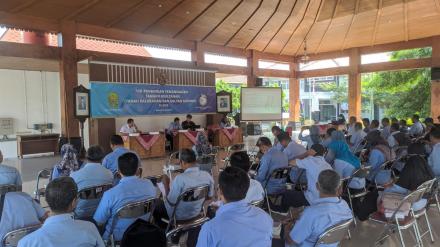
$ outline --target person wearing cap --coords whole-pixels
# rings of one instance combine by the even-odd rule
[[[74,180],[78,188],[78,192],[86,188],[113,183],[113,176],[112,172],[108,169],[102,166],[101,163],[104,157],[104,152],[101,146],[96,145],[94,146],[90,146],[88,150],[86,155],[87,159],[87,163],[79,170],[70,174],[70,175]],[[77,206],[75,210],[75,217],[83,219],[87,219],[87,217],[92,217],[95,210],[99,203],[99,200],[82,200],[80,199]]]
[[[299,168],[304,169],[307,179],[307,190],[303,191],[289,190],[284,193],[282,203],[283,206],[286,210],[290,207],[297,207],[313,205],[319,198],[319,192],[315,186],[318,181],[318,177],[321,172],[325,170],[331,170],[332,168],[330,164],[326,162],[323,156],[325,152],[325,148],[320,144],[314,144],[308,152],[308,157],[301,159],[292,160],[289,164]]]

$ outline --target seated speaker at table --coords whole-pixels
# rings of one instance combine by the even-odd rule
[[[128,119],[126,124],[121,127],[120,132],[121,135],[128,135],[133,133],[137,133],[140,132],[133,119],[129,118],[131,119]]]

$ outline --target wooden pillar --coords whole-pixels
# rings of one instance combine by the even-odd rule
[[[192,61],[196,63],[196,66],[200,67],[204,65],[204,50],[202,45],[201,42],[196,42],[196,49],[192,51]]]
[[[438,122],[437,117],[440,116],[440,80],[432,80],[431,83],[431,117],[435,120],[433,121]],[[440,37],[438,36],[432,38],[432,67],[440,67]]]
[[[72,21],[61,23],[61,47],[60,72],[61,106],[61,134],[66,137],[79,137],[79,122],[74,117],[74,101],[73,88],[78,85],[77,64],[76,39],[76,24]]]
[[[256,82],[258,66],[258,59],[254,50],[251,50],[247,58],[247,67],[248,71],[247,76],[247,87],[256,87]]]
[[[300,78],[296,78],[296,73],[299,69],[299,64],[297,63],[290,63],[290,68],[291,72],[289,80],[289,121],[294,122],[300,122]]]
[[[361,117],[361,74],[359,68],[361,63],[361,59],[358,47],[350,50],[350,72],[349,77],[348,94],[348,98],[349,116],[355,116],[359,121]]]

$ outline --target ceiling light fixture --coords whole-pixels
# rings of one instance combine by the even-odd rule
[[[308,63],[308,62],[310,58],[308,55],[307,50],[307,40],[305,40],[304,43],[304,49],[303,56],[300,58],[301,60],[304,64]]]

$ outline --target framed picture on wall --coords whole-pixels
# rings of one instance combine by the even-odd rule
[[[228,92],[224,91],[220,91],[222,92],[217,93],[217,112],[220,113],[231,113],[232,111],[232,94]]]
[[[90,91],[81,85],[75,88],[74,89],[74,105],[75,107],[74,112],[74,116],[79,119],[82,118],[88,118],[90,115]]]

